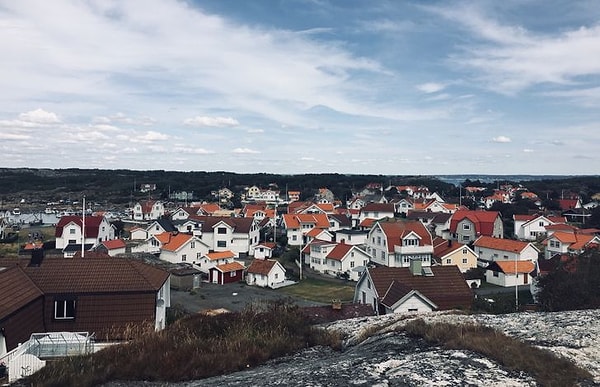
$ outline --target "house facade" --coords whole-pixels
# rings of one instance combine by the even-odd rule
[[[83,242],[86,251],[106,241],[115,239],[115,229],[104,216],[62,216],[55,227],[56,249],[62,249],[66,257],[72,257],[76,251],[81,251],[81,245]]]
[[[462,273],[466,272],[477,267],[478,259],[478,254],[466,244],[462,244],[451,240],[444,240],[440,238],[434,238],[434,260],[436,264],[444,266],[457,266]]]
[[[296,246],[302,246],[306,241],[305,236],[314,229],[323,230],[328,230],[330,225],[327,214],[320,213],[318,214],[283,214],[283,225],[286,231],[287,240],[289,245]]]
[[[450,223],[450,234],[453,239],[461,243],[469,243],[474,241],[481,236],[488,236],[496,238],[503,238],[504,233],[502,220],[499,212],[495,211],[481,211],[461,210],[455,212],[452,216]]]
[[[222,251],[220,252],[211,252],[207,253],[199,260],[195,263],[197,268],[204,273],[209,274],[211,269],[217,266],[235,262],[236,254],[231,251]]]
[[[462,274],[456,266],[442,266],[422,267],[420,260],[414,260],[412,265],[408,267],[387,267],[381,266],[365,270],[356,285],[355,289],[354,302],[371,305],[376,313],[381,314],[396,312],[427,312],[435,310],[470,309],[473,301],[473,294]]]
[[[546,227],[560,223],[566,223],[566,218],[562,216],[559,217],[555,216],[533,215],[518,215],[513,215],[514,223],[514,234],[517,239],[523,240],[534,241],[541,238],[545,238],[547,235]]]
[[[544,241],[545,245],[545,250],[544,255],[546,259],[549,259],[556,255],[569,254],[579,254],[587,247],[591,245],[600,245],[600,237],[596,235],[583,233],[578,230],[573,230],[572,232],[560,231],[556,231]]]
[[[433,253],[432,237],[430,233],[421,222],[417,221],[403,220],[395,221],[379,221],[374,224],[367,237],[366,246],[366,252],[371,256],[371,261],[380,265],[391,267],[409,267],[411,260],[417,259],[421,261],[423,266],[430,266]]]
[[[123,334],[131,326],[150,322],[158,330],[166,326],[166,310],[170,305],[170,288],[169,273],[165,271],[135,260],[106,257],[100,258],[75,258],[71,260],[49,257],[39,260],[36,265],[31,265],[29,259],[0,259],[0,266],[6,269],[0,271],[0,287],[10,284],[23,295],[6,304],[4,300],[11,292],[0,293],[1,304],[10,306],[10,310],[0,307],[0,327],[3,332],[6,349],[11,350],[20,342],[26,341],[33,332],[91,332],[99,339],[115,340],[124,338]]]
[[[203,243],[207,245],[210,251],[218,252],[229,251],[234,252],[236,256],[253,256],[255,247],[259,244],[260,228],[257,220],[253,218],[237,217],[197,216],[189,218],[199,222],[201,230],[200,237]]]
[[[134,205],[132,215],[133,220],[142,221],[146,221],[155,220],[160,218],[165,215],[165,210],[164,205],[161,201],[149,200],[145,200],[139,202]]]
[[[535,263],[531,261],[516,261],[512,262],[506,261],[497,261],[491,263],[486,269],[485,276],[486,282],[503,287],[511,287],[531,284],[532,280],[531,274],[535,269]]]
[[[536,262],[540,251],[530,242],[504,239],[481,236],[473,243],[474,249],[478,255],[478,266],[485,267],[493,262],[497,262],[501,261],[505,262],[524,261]]]
[[[241,263],[233,261],[235,262],[217,265],[209,269],[209,282],[222,285],[229,283],[233,283],[243,281],[243,277],[245,268]]]
[[[350,280],[357,281],[361,272],[368,264],[370,257],[367,252],[355,245],[333,242],[317,241],[307,246],[307,251],[309,264],[312,269],[321,273],[339,277],[341,276]]]
[[[196,236],[190,234],[175,232],[167,232],[152,236],[148,243],[158,250],[159,259],[173,263],[179,263],[183,262],[194,263],[202,259],[203,256],[208,253],[209,247],[201,240]]]
[[[251,263],[246,272],[246,283],[250,285],[273,288],[281,284],[285,281],[285,276],[286,270],[278,261],[269,259],[264,260],[254,259]]]

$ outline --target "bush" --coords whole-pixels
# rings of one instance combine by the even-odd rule
[[[456,325],[445,323],[426,324],[422,319],[417,319],[406,324],[405,329],[409,335],[420,337],[431,343],[439,344],[448,349],[465,349],[479,353],[496,361],[500,364],[515,371],[523,371],[533,376],[541,386],[573,386],[584,380],[592,380],[592,375],[569,361],[558,357],[549,351],[532,346],[507,336],[492,328],[481,325],[470,324]]]
[[[112,346],[94,354],[67,358],[49,364],[31,377],[32,384],[36,386],[92,386],[115,380],[177,381],[197,379],[233,372],[260,364],[272,358],[292,353],[302,348],[319,345],[327,345],[338,349],[341,345],[341,338],[337,335],[311,326],[306,316],[295,306],[280,301],[267,304],[265,310],[251,306],[242,312],[223,314],[215,316],[195,315],[181,318],[164,330],[159,332],[148,330],[134,337],[129,343]]]

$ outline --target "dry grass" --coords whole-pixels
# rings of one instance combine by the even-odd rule
[[[429,324],[420,319],[409,322],[404,329],[408,334],[424,338],[428,342],[438,344],[450,349],[464,349],[473,351],[481,354],[512,370],[525,372],[533,376],[541,386],[573,386],[584,380],[591,380],[593,375],[568,360],[557,356],[549,351],[538,348],[507,336],[492,328],[480,325],[471,324],[463,325],[456,325],[445,323],[437,323]]]
[[[349,283],[347,284],[340,284],[330,281],[311,278],[307,278],[294,285],[278,289],[278,291],[289,296],[294,296],[308,300],[318,302],[329,303],[333,300],[340,300],[343,302],[350,302],[353,300],[355,287]]]
[[[31,377],[34,386],[92,386],[115,380],[178,381],[199,379],[228,373],[254,366],[276,357],[292,353],[302,348],[318,345],[328,345],[338,349],[341,345],[340,337],[311,326],[297,307],[278,302],[270,304],[267,311],[250,308],[242,312],[214,316],[196,315],[180,319],[163,331],[157,332],[141,329],[132,329],[129,333],[133,339],[127,344],[113,346],[92,355],[67,358],[50,364]]]

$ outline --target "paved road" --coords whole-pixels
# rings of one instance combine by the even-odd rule
[[[301,306],[323,305],[318,303],[309,301],[303,299],[290,297],[276,290],[259,288],[255,286],[249,286],[242,283],[236,283],[221,285],[203,282],[200,287],[193,292],[179,291],[171,290],[171,306],[179,305],[188,312],[195,313],[213,309],[218,309],[222,308],[232,311],[240,311],[250,304],[263,304],[269,301],[283,299],[290,299],[297,304]]]

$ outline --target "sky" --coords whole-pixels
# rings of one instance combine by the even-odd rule
[[[596,175],[600,172],[600,1],[517,0],[491,1],[225,0],[80,0],[0,0],[0,167],[132,169],[137,170],[260,172],[283,174],[326,173],[405,175],[479,174]]]

